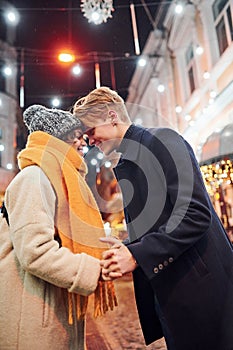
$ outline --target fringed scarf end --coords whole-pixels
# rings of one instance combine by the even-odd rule
[[[74,306],[73,308],[73,303],[75,303],[76,307],[76,316],[77,320],[83,320],[85,317],[87,311],[88,301],[88,297],[79,295],[77,294],[68,293],[68,322],[71,326],[73,323],[73,310],[75,310]]]
[[[114,286],[113,282],[110,281],[106,282],[99,281],[98,286],[95,292],[94,297],[94,317],[96,318],[105,314],[109,309],[109,307],[112,311],[118,304]]]

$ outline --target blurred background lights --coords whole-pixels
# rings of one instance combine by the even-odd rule
[[[4,68],[3,66],[3,71],[4,75],[9,76],[13,75],[12,74],[12,68],[9,66],[5,66]]]
[[[5,19],[6,20],[8,24],[15,25],[17,25],[19,21],[19,14],[16,10],[12,9],[7,9],[9,10],[5,11],[4,15]]]
[[[191,117],[188,113],[187,115],[186,113],[185,118],[186,121],[190,121],[191,119]]]
[[[88,146],[84,146],[83,148],[83,152],[84,154],[88,153],[89,149],[89,147]]]
[[[104,156],[103,157],[103,153],[99,152],[97,155],[97,158],[100,160],[102,160]]]
[[[176,113],[180,114],[182,111],[182,107],[179,105],[178,104],[175,108]]]
[[[104,165],[105,165],[106,168],[110,168],[112,164],[111,163],[110,161],[106,161]]]
[[[8,170],[12,170],[13,168],[13,167],[12,163],[7,163],[6,167]]]
[[[92,158],[90,162],[91,164],[92,165],[94,166],[97,165],[98,162],[97,161],[94,157],[93,160]]]
[[[147,62],[145,58],[141,57],[140,59],[139,57],[138,64],[140,67],[144,67],[145,66]]]
[[[78,65],[73,66],[72,71],[73,74],[76,75],[80,75],[81,73],[81,69],[80,65],[76,64]]]
[[[215,90],[211,90],[210,93],[210,97],[214,99],[217,95],[217,92]]]
[[[196,54],[198,55],[202,55],[204,51],[203,47],[199,45],[196,47]]]
[[[175,13],[177,14],[181,14],[183,11],[183,5],[181,3],[177,3],[175,7]]]
[[[158,92],[160,92],[161,93],[165,91],[165,86],[163,84],[159,84],[157,88]]]
[[[210,73],[207,71],[205,71],[203,75],[203,78],[206,80],[210,78]]]
[[[4,151],[4,149],[5,149],[3,144],[0,144],[0,152]]]
[[[52,106],[55,107],[59,107],[61,103],[59,98],[56,97],[52,99]]]

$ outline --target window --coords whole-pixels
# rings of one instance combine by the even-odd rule
[[[0,90],[1,92],[5,92],[6,90],[6,77],[3,72],[3,68],[5,64],[5,62],[4,61],[0,59]]]
[[[228,0],[216,0],[212,6],[215,26],[218,42],[220,56],[222,54],[231,43],[233,39],[233,26],[232,17],[233,5],[229,3],[231,2]]]
[[[194,46],[190,45],[186,52],[186,63],[188,79],[189,83],[190,91],[191,94],[195,89],[196,87],[195,80],[195,63],[194,56],[193,47]]]
[[[3,19],[4,15],[4,13],[2,9],[0,9],[0,19],[1,17],[0,24],[0,39],[4,41],[8,41],[6,40],[7,38],[7,28],[6,23]],[[2,5],[1,2],[0,0],[0,4]]]

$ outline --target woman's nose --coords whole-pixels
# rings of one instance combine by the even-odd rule
[[[81,139],[81,143],[83,146],[87,146],[87,142],[85,138],[83,138]]]
[[[90,145],[94,145],[94,139],[91,135],[88,140],[89,144]]]

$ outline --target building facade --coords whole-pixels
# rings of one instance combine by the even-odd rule
[[[17,142],[17,127],[16,116],[18,107],[17,84],[17,52],[13,45],[15,37],[15,27],[9,24],[5,18],[6,12],[13,7],[7,1],[0,1],[0,13],[1,17],[0,24],[0,202],[2,200],[6,187],[15,175],[16,168],[15,161]]]
[[[147,126],[168,126],[172,127],[184,135],[194,148],[198,156],[201,147],[212,133],[222,129],[226,125],[233,122],[233,35],[233,0],[194,0],[183,2],[183,9],[181,13],[176,13],[177,1],[171,1],[170,5],[161,4],[162,10],[158,12],[162,19],[157,19],[158,26],[151,32],[142,54],[149,61],[146,66],[137,68],[131,81],[127,103],[128,109],[132,119]],[[160,15],[164,9],[165,15]]]

